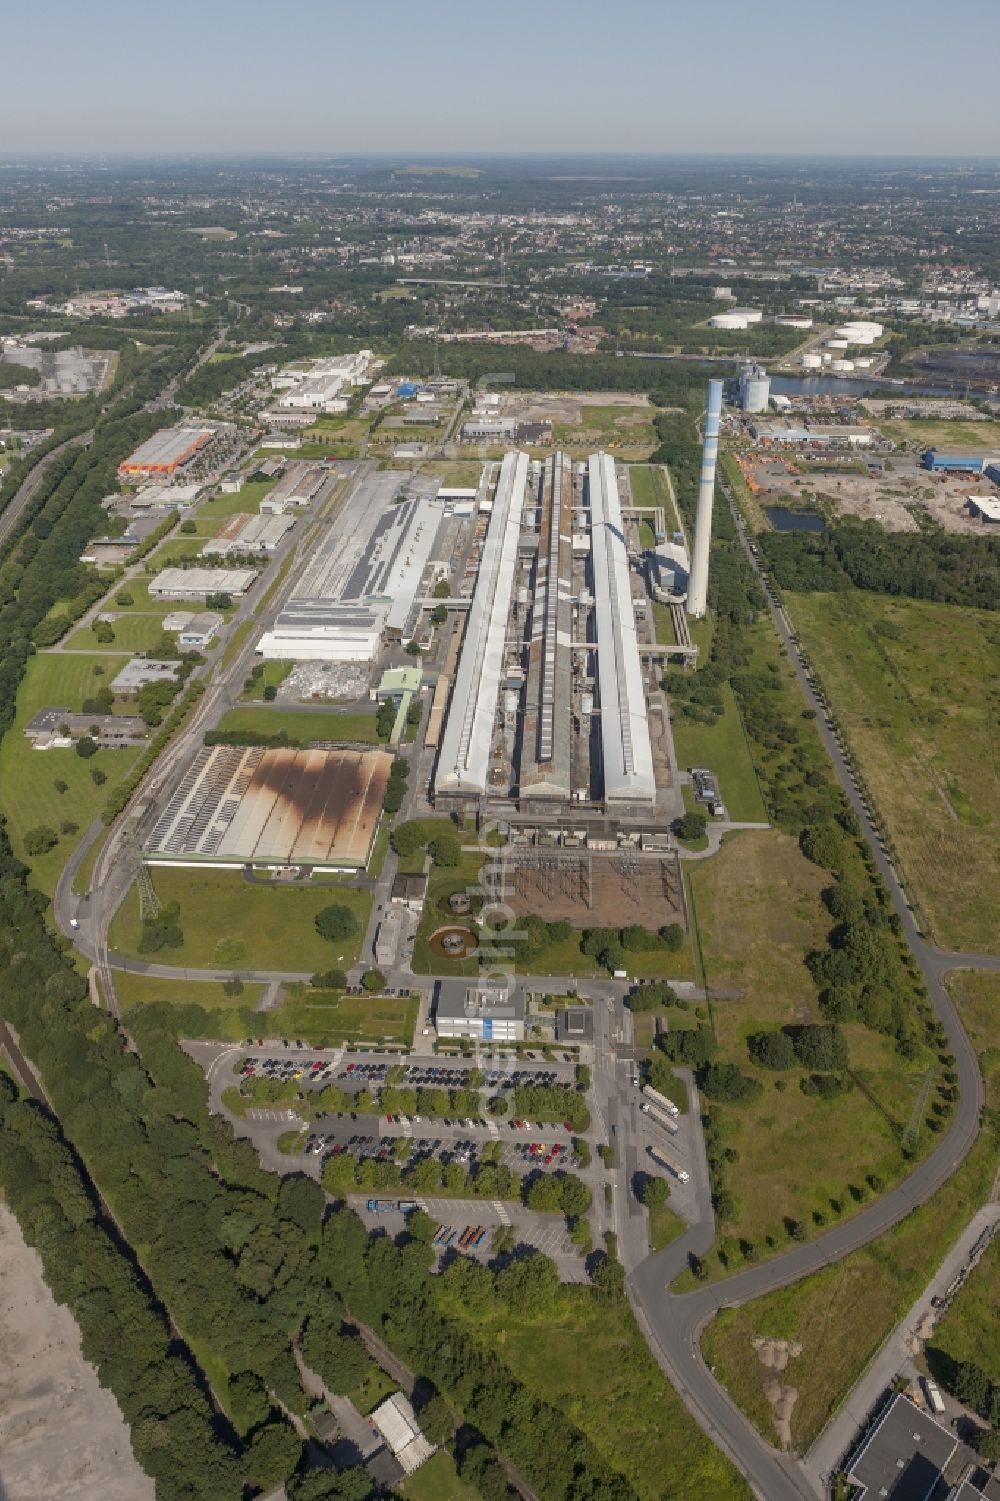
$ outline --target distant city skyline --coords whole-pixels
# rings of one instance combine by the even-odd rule
[[[168,7],[137,6],[130,0],[38,0],[8,56],[27,63],[6,70],[0,105],[0,151],[5,155],[56,153],[443,155],[558,153],[989,157],[1000,154],[1000,132],[989,87],[971,87],[967,69],[942,66],[942,49],[957,48],[985,58],[998,21],[995,0],[953,0],[946,10],[928,0],[847,0],[825,9],[779,0],[752,12],[739,0],[718,0],[708,9],[672,0],[506,0],[502,7],[474,9],[455,0],[389,1],[371,7],[307,0],[284,12],[266,0],[176,0]]]

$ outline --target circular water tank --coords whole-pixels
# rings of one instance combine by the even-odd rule
[[[853,360],[841,358],[832,360],[830,367],[831,371],[839,373],[844,373],[852,370],[855,368]]]
[[[800,358],[800,365],[803,370],[813,370],[821,368],[823,362],[820,354],[810,353],[805,353]]]
[[[731,312],[713,315],[709,321],[709,326],[714,329],[739,330],[746,329],[749,325],[749,320],[741,313]]]

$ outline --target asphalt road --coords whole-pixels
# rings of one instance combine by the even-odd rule
[[[657,1256],[646,1259],[629,1278],[630,1297],[651,1346],[696,1420],[747,1477],[757,1494],[767,1501],[810,1501],[818,1492],[815,1480],[798,1463],[767,1445],[709,1372],[698,1347],[701,1329],[721,1308],[740,1305],[807,1276],[879,1237],[934,1194],[958,1167],[978,1136],[984,1093],[977,1058],[942,981],[944,974],[970,960],[994,969],[1000,962],[992,956],[957,956],[929,947],[918,930],[894,870],[883,849],[780,612],[772,599],[770,613],[809,706],[816,711],[819,732],[874,855],[956,1061],[960,1096],[950,1128],[938,1147],[902,1184],[860,1214],[778,1258],[719,1283],[680,1297],[669,1292],[670,1283],[687,1267],[689,1254],[702,1254],[714,1241],[714,1225],[709,1217]],[[740,527],[748,558],[760,575],[760,568]]]

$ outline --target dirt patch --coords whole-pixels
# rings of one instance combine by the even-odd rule
[[[505,874],[505,897],[513,911],[519,915],[539,914],[546,922],[566,920],[582,926],[593,925],[620,927],[635,923],[651,930],[674,923],[686,924],[676,859],[641,859],[630,856],[593,857],[582,851],[575,859],[562,852],[549,856],[543,849],[512,857]]]
[[[783,1448],[786,1452],[791,1446],[791,1418],[798,1395],[798,1390],[782,1381],[781,1374],[787,1369],[788,1363],[802,1353],[802,1347],[798,1342],[754,1336],[751,1343],[767,1373],[763,1385],[765,1395],[772,1408],[773,1420]]]
[[[442,927],[434,931],[428,938],[428,946],[436,957],[444,959],[461,960],[469,956],[479,948],[478,938],[473,931],[462,926],[455,925]]]
[[[888,460],[894,467],[882,473],[860,473],[845,467],[828,475],[815,471],[797,474],[793,463],[778,457],[741,464],[755,497],[764,505],[818,501],[831,506],[837,514],[878,520],[888,532],[918,532],[921,517],[928,518],[951,534],[988,535],[990,529],[964,509],[969,494],[994,494],[994,488],[989,482],[971,477],[935,475],[919,469],[909,456]]]
[[[128,1430],[113,1395],[100,1386],[94,1368],[81,1355],[79,1331],[69,1311],[57,1305],[44,1282],[37,1253],[26,1245],[12,1212],[0,1204],[0,1345],[6,1353],[0,1374],[0,1444],[4,1501],[154,1501],[154,1483],[138,1468],[131,1450]]]

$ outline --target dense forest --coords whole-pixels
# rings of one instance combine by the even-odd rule
[[[875,592],[995,610],[1000,609],[1000,538],[959,536],[936,532],[912,534],[887,533],[876,521],[862,522],[839,522],[820,534],[798,531],[761,533],[760,547],[778,586],[793,591],[833,591],[854,587]]]

